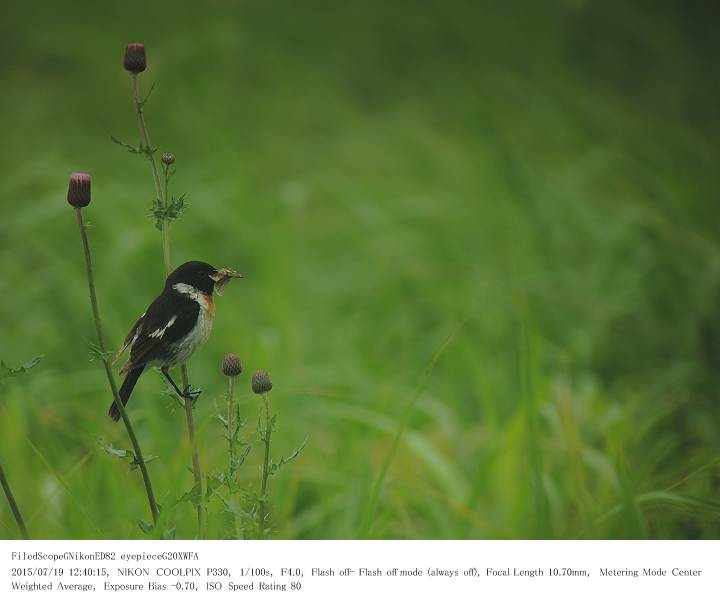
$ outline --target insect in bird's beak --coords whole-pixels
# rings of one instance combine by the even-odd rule
[[[244,276],[233,269],[223,268],[216,271],[216,272],[210,275],[210,277],[215,283],[214,289],[218,295],[222,295],[225,287],[231,278],[241,278]]]

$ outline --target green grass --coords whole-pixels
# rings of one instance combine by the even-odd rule
[[[191,206],[172,229],[174,262],[201,259],[248,274],[219,299],[214,335],[189,365],[192,384],[204,388],[195,413],[204,471],[221,470],[227,463],[223,429],[212,417],[225,406],[221,360],[227,351],[239,354],[246,369],[236,384],[243,416],[254,427],[260,403],[248,386],[251,371],[265,369],[273,376],[273,407],[280,415],[272,453],[278,458],[309,437],[305,451],[270,484],[275,537],[290,538],[720,538],[720,413],[718,406],[720,347],[720,240],[717,219],[719,117],[712,69],[719,50],[712,8],[669,1],[634,7],[623,1],[479,2],[217,2],[188,5],[162,1],[138,11],[124,3],[11,1],[2,22],[0,193],[1,358],[12,366],[43,353],[42,364],[0,389],[0,457],[31,534],[43,538],[137,538],[147,507],[139,475],[97,447],[95,434],[121,449],[129,446],[124,431],[105,416],[110,400],[102,368],[88,353],[94,337],[77,226],[65,199],[68,173],[79,169],[93,173],[93,202],[86,212],[106,339],[115,347],[163,284],[160,236],[146,216],[154,191],[146,162],[110,143],[110,134],[135,144],[139,139],[121,55],[126,42],[143,41],[150,55],[144,84],[157,83],[146,110],[153,143],[178,157],[175,191],[187,193]],[[160,456],[149,467],[158,499],[179,538],[195,535],[192,505],[169,505],[193,485],[184,419],[155,374],[143,377],[128,408],[145,453]],[[259,446],[242,467],[241,482],[256,489],[262,460]],[[209,535],[225,535],[230,522],[215,503],[210,510]],[[0,537],[17,537],[12,514],[0,504]]]

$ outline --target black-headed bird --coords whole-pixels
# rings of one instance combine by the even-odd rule
[[[209,264],[199,261],[190,261],[179,266],[167,277],[163,291],[149,306],[146,311],[134,324],[118,353],[118,357],[130,346],[129,359],[120,370],[120,374],[127,374],[118,393],[125,406],[139,378],[147,367],[160,367],[163,374],[179,395],[184,398],[196,396],[197,392],[187,388],[182,392],[168,374],[171,367],[184,364],[209,337],[215,315],[214,292],[221,296],[225,286],[233,277],[243,277],[232,269],[217,269]],[[108,412],[113,421],[118,421],[121,415],[114,401]]]

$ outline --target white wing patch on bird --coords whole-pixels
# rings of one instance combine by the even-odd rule
[[[155,338],[162,338],[166,330],[174,324],[176,320],[177,316],[175,314],[168,322],[165,326],[157,329],[148,335],[148,337]]]

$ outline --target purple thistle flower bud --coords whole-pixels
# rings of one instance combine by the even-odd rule
[[[70,175],[67,198],[68,203],[74,207],[79,208],[86,207],[91,202],[91,175],[86,173],[77,172]]]
[[[161,159],[162,163],[166,166],[169,166],[175,163],[175,156],[171,153],[166,153],[162,155]]]
[[[270,378],[267,372],[262,371],[258,371],[252,376],[251,383],[252,389],[255,394],[260,394],[268,392],[272,389],[272,383]]]
[[[222,364],[222,370],[225,376],[234,377],[241,374],[242,370],[241,362],[240,358],[236,355],[232,353],[225,354]]]
[[[127,44],[124,57],[124,68],[128,71],[136,74],[142,72],[146,69],[146,53],[144,44],[137,43]]]

